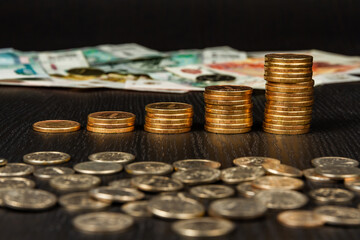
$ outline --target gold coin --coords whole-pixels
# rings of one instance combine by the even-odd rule
[[[186,159],[184,160],[180,160],[173,163],[173,166],[176,171],[182,171],[190,169],[199,168],[211,168],[216,169],[220,168],[221,164],[221,163],[215,161],[204,159]]]
[[[235,115],[239,115],[250,114],[252,117],[252,107],[247,109],[239,110],[230,110],[214,109],[206,107],[205,108],[205,114],[227,115],[230,116]]]
[[[274,72],[269,70],[265,70],[264,74],[265,80],[267,80],[266,77],[272,77],[289,78],[301,78],[308,77],[312,78],[313,75],[312,72],[300,73],[281,72]]]
[[[188,128],[192,126],[192,123],[170,124],[153,123],[145,122],[145,125],[146,127],[155,128],[167,130],[168,129],[179,129]]]
[[[87,126],[89,126],[95,128],[106,128],[110,129],[125,128],[129,127],[134,126],[135,123],[134,122],[124,123],[114,124],[110,124],[98,123],[88,122]]]
[[[308,129],[310,128],[310,124],[302,125],[288,125],[274,124],[266,122],[263,122],[263,126],[268,129],[283,130],[299,130]]]
[[[190,127],[174,129],[164,129],[152,127],[145,125],[144,126],[144,130],[151,133],[169,134],[185,133],[191,131],[191,129]]]
[[[319,214],[324,221],[328,224],[335,225],[360,225],[360,213],[359,209],[347,207],[337,206],[323,206],[315,208],[315,213]]]
[[[360,193],[360,181],[359,177],[355,177],[353,178],[346,178],[344,179],[344,183],[345,187],[353,191],[358,193],[359,191]]]
[[[253,118],[251,117],[252,118],[235,119],[229,119],[213,118],[206,117],[206,122],[218,124],[236,124],[249,123],[253,123]]]
[[[223,100],[232,101],[243,100],[247,100],[251,99],[251,95],[236,96],[230,95],[231,96],[223,95],[225,96],[220,95],[216,95],[208,94],[205,92],[204,95],[204,99],[215,100]]]
[[[54,133],[61,133],[78,131],[81,127],[80,123],[74,121],[66,120],[46,120],[44,121],[40,121],[33,124],[33,128],[34,130],[39,132]]]
[[[311,169],[307,169],[303,170],[303,174],[307,180],[311,181],[320,182],[334,182],[333,180],[329,178],[316,173],[315,170],[315,168],[309,168]],[[345,184],[346,186],[346,183]]]
[[[303,111],[307,112],[311,112],[313,108],[312,106],[304,107],[292,107],[282,106],[272,105],[266,104],[265,107],[266,110],[275,111],[273,110],[278,111],[297,112],[301,112]]]
[[[124,133],[133,131],[135,128],[134,126],[123,128],[107,128],[101,127],[103,128],[95,127],[94,127],[87,125],[87,130],[91,132],[102,133]]]
[[[191,113],[193,112],[193,108],[192,105],[186,103],[176,102],[160,102],[156,103],[153,103],[146,105],[145,109],[148,113],[175,114]]]
[[[193,112],[189,113],[172,114],[168,114],[154,113],[147,112],[146,115],[147,117],[152,118],[169,119],[184,119],[193,118],[194,113]]]
[[[274,115],[291,116],[305,116],[310,115],[311,117],[312,111],[313,110],[307,111],[281,111],[270,109],[265,109],[265,113],[267,114]],[[309,119],[311,118],[310,116]]]
[[[264,67],[271,67],[288,68],[312,68],[313,64],[312,62],[298,63],[286,63],[276,62],[266,61],[264,65]]]
[[[297,93],[306,92],[313,93],[314,91],[314,90],[313,86],[310,86],[298,87],[302,85],[292,84],[287,84],[290,86],[282,87],[283,85],[282,83],[281,87],[279,83],[279,86],[275,84],[271,84],[267,83],[266,86],[266,90],[269,91],[286,93],[290,94],[291,93]]]
[[[101,112],[98,112],[92,113],[88,115],[88,122],[100,124],[102,123],[105,124],[114,124],[131,123],[135,121],[135,115],[132,113],[120,111],[105,111]]]
[[[301,54],[282,53],[274,53],[272,54],[266,54],[265,57],[265,61],[267,62],[271,62],[290,63],[312,63],[313,59],[313,57],[309,55]]]
[[[264,79],[267,81],[275,84],[276,83],[280,83],[297,84],[303,83],[306,85],[311,85],[312,83],[312,76],[304,77],[296,77],[288,78],[290,77],[272,76],[264,76]]]
[[[251,95],[253,91],[253,89],[252,88],[247,86],[233,85],[216,85],[214,86],[209,86],[205,88],[205,93],[216,95],[231,96],[247,95]]]
[[[241,100],[217,100],[209,99],[205,98],[204,101],[206,104],[215,105],[223,105],[227,106],[232,105],[240,105],[245,106],[252,105],[252,103],[251,99]]]
[[[250,131],[251,131],[251,127],[239,129],[230,129],[218,128],[210,127],[206,125],[204,127],[206,131],[213,133],[226,134],[235,134],[246,133]]]
[[[282,88],[286,88],[286,89],[290,90],[290,88],[303,89],[313,89],[315,82],[312,78],[311,80],[297,83],[281,83],[267,82],[266,85],[272,87]]]
[[[313,91],[304,91],[292,93],[288,93],[273,91],[266,90],[266,94],[270,96],[274,96],[287,97],[300,97],[313,96]]]
[[[180,119],[170,119],[154,118],[150,118],[146,116],[145,118],[145,122],[149,124],[162,124],[166,125],[166,124],[170,125],[185,124],[191,126],[192,124],[193,119],[192,118]]]
[[[0,167],[1,167],[5,166],[8,162],[8,160],[3,158],[0,158]]]
[[[221,113],[224,114],[230,114],[233,112],[234,114],[241,113],[251,112],[253,107],[253,105],[251,102],[250,104],[236,105],[219,105],[205,104],[205,110],[208,112],[212,112],[217,113],[218,111],[216,110],[227,110],[222,112],[224,112],[228,111],[228,113]]]
[[[209,118],[222,119],[239,119],[252,118],[252,116],[253,116],[251,112],[250,113],[236,114],[217,114],[205,112],[205,118]]]
[[[288,68],[284,67],[271,66],[265,65],[264,68],[265,72],[278,73],[300,73],[298,74],[302,73],[304,74],[308,73],[312,73],[312,67],[304,67],[300,68],[300,67],[295,68],[287,67]]]
[[[306,101],[300,101],[296,102],[294,101],[290,102],[278,101],[271,100],[267,100],[267,104],[272,105],[278,106],[293,107],[308,107],[313,105],[314,104],[314,100]]]
[[[73,77],[86,80],[87,79],[99,78],[100,76],[104,74],[104,71],[94,68],[75,68],[67,70],[67,74],[68,73],[70,77]]]
[[[277,219],[281,224],[287,227],[302,228],[310,228],[324,226],[325,222],[321,216],[313,211],[301,210],[288,210],[290,211],[285,211],[279,214],[278,213]]]
[[[291,126],[296,125],[305,125],[310,124],[311,120],[312,119],[304,120],[297,120],[291,121],[275,119],[267,119],[269,118],[265,119],[265,122],[273,124],[282,125],[286,125],[287,127],[287,125]]]
[[[263,176],[254,180],[252,183],[252,186],[258,189],[262,189],[266,190],[277,189],[298,190],[304,187],[304,183],[302,180],[290,177],[283,176],[269,175],[267,176]]]
[[[246,123],[232,124],[225,124],[215,123],[211,123],[206,121],[206,123],[205,123],[207,127],[215,128],[226,129],[241,129],[250,127],[254,124],[251,122]]]
[[[285,135],[289,135],[304,134],[309,132],[310,130],[311,129],[295,130],[281,130],[265,128],[264,126],[263,130],[268,133],[277,134]]]
[[[265,163],[261,165],[263,166],[263,167],[266,171],[268,173],[276,175],[291,177],[302,177],[303,174],[302,171],[294,167],[287,165],[283,164]]]
[[[245,182],[238,184],[236,187],[237,190],[240,195],[246,198],[251,198],[255,196],[258,192],[262,191],[261,189],[255,188],[252,186],[252,182]]]
[[[266,93],[265,96],[268,101],[272,101],[287,102],[295,102],[314,101],[314,99],[313,95],[305,96],[301,97],[293,96],[278,96],[270,95]]]
[[[311,120],[312,116],[310,115],[286,115],[272,114],[265,112],[264,117],[265,115],[265,120],[270,119],[282,120],[289,121],[296,121]]]

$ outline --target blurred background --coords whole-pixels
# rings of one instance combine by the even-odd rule
[[[0,48],[11,47],[24,51],[31,50],[50,50],[72,48],[109,43],[117,44],[135,42],[160,51],[228,45],[234,48],[247,51],[280,50],[317,49],[351,55],[360,55],[360,20],[359,16],[360,4],[359,0],[214,0],[183,0],[179,1],[159,0],[38,0],[32,1],[20,0],[1,0],[0,5],[1,12],[0,17],[1,27]]]

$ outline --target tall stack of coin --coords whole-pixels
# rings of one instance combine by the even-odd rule
[[[118,111],[105,111],[103,112],[98,112],[92,113],[88,115],[88,119],[87,130],[92,132],[103,133],[121,133],[130,132],[134,130],[135,119],[135,115],[133,113]]]
[[[263,128],[265,132],[277,134],[303,134],[309,132],[311,119],[312,107],[314,101],[313,96],[313,89],[314,81],[312,78],[312,69],[313,57],[308,55],[298,54],[267,54],[265,57],[265,73],[264,77],[267,82],[266,87],[266,97],[265,118],[263,124]]]
[[[210,86],[205,88],[204,96],[205,106],[205,121],[206,119],[205,130],[209,132],[224,134],[233,134],[249,132],[253,123],[252,110],[253,105],[251,100],[252,92],[252,88],[247,86],[227,85],[220,85],[216,86]]]
[[[149,132],[156,133],[170,134],[190,132],[193,118],[193,109],[192,105],[184,103],[178,102],[159,102],[157,103],[148,104],[145,109],[147,113],[146,113],[144,130]]]

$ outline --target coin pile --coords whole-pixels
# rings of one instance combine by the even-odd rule
[[[101,133],[121,133],[130,132],[134,130],[135,119],[135,115],[133,113],[118,111],[106,111],[102,112],[97,112],[89,114],[88,117],[87,130],[92,132]]]
[[[252,92],[252,88],[247,86],[227,85],[220,85],[216,86],[210,86],[205,88],[204,96],[205,106],[205,130],[212,133],[229,134],[245,133],[250,131],[253,124],[252,109],[253,105],[251,100]]]
[[[192,105],[184,103],[178,102],[160,102],[148,104],[145,108],[146,112],[144,131],[153,133],[172,134],[189,132],[191,129],[194,114]]]
[[[266,99],[265,116],[263,124],[263,128],[265,132],[276,134],[303,134],[309,132],[311,119],[312,107],[314,101],[313,94],[313,89],[314,81],[312,78],[312,71],[313,57],[308,55],[296,54],[267,54],[265,57],[265,70],[264,77],[267,82],[266,87]]]

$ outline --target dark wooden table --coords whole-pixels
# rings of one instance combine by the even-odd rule
[[[104,89],[90,90],[0,87],[0,156],[6,158],[11,162],[22,162],[22,155],[32,152],[47,150],[62,151],[71,154],[72,160],[63,166],[71,166],[79,162],[86,161],[89,154],[101,151],[124,151],[136,154],[136,161],[161,161],[171,163],[177,160],[192,158],[206,158],[221,162],[223,168],[230,167],[234,158],[244,156],[267,156],[280,159],[284,163],[303,169],[311,167],[310,159],[322,156],[343,156],[360,160],[360,83],[354,83],[319,86],[315,90],[315,101],[311,133],[297,136],[284,136],[264,133],[261,129],[265,99],[263,91],[255,91],[253,96],[254,108],[254,127],[250,133],[234,135],[220,135],[208,133],[203,130],[204,112],[202,93],[174,94],[146,93]],[[138,220],[132,229],[120,235],[85,235],[75,230],[71,223],[73,215],[58,206],[48,211],[40,212],[23,212],[0,208],[0,239],[133,239],[174,240],[180,238],[171,231],[171,221],[157,218]],[[360,228],[352,227],[337,227],[327,226],[315,229],[306,229],[302,230],[283,227],[276,220],[277,211],[271,211],[263,218],[251,221],[238,221],[236,230],[228,239],[293,239],[305,240],[316,239],[360,239]],[[34,132],[31,127],[34,122],[47,119],[69,119],[78,121],[85,127],[88,113],[104,110],[124,110],[137,114],[137,128],[134,132],[122,134],[99,134],[87,132],[84,128],[78,132],[62,134],[47,134]],[[179,101],[193,104],[195,112],[193,130],[189,133],[174,135],[161,135],[144,132],[142,126],[144,122],[144,108],[146,104],[160,101]],[[113,180],[130,176],[124,173],[113,176],[101,177],[104,185]],[[45,182],[36,181],[37,187],[53,191]],[[304,191],[320,186],[309,183]],[[113,205],[109,211],[120,211],[119,205]],[[360,199],[356,198],[350,206],[357,206]],[[311,202],[305,207],[310,209],[317,205]],[[341,183],[337,185],[343,187]]]

